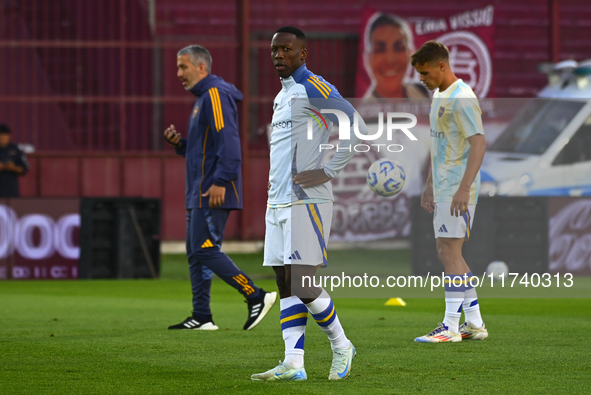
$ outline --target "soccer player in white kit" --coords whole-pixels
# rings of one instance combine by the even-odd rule
[[[331,298],[323,288],[301,284],[303,276],[313,277],[317,268],[327,266],[327,244],[331,227],[333,195],[330,182],[355,154],[350,145],[360,141],[352,131],[356,118],[360,134],[367,134],[366,126],[350,104],[342,98],[334,86],[308,70],[305,63],[307,54],[304,32],[294,27],[287,26],[276,31],[271,44],[271,56],[276,70],[281,79],[282,88],[274,101],[270,150],[269,192],[266,225],[264,265],[273,267],[280,295],[280,321],[285,347],[285,360],[269,371],[252,375],[252,380],[307,380],[307,375],[304,366],[304,343],[308,312],[330,339],[333,356],[328,380],[340,380],[348,377],[356,350],[345,334]],[[346,115],[352,138],[340,142],[339,147],[350,147],[338,151],[327,164],[322,165],[323,153],[319,146],[327,143],[333,123],[340,125]],[[331,113],[323,111],[339,110]]]
[[[434,213],[434,226],[437,254],[445,269],[445,298],[446,308],[443,322],[425,336],[417,337],[414,341],[432,343],[459,342],[463,339],[483,340],[489,336],[482,320],[476,292],[470,281],[472,273],[462,256],[462,244],[469,239],[480,186],[480,168],[486,149],[486,145],[478,100],[470,87],[455,75],[450,67],[449,52],[446,46],[436,41],[427,41],[411,58],[411,64],[420,75],[420,80],[430,90],[435,89],[430,112],[431,158],[432,169],[421,197],[421,206],[430,213]],[[459,326],[462,309],[467,322]]]

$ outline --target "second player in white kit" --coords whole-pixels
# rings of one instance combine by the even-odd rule
[[[478,100],[470,87],[455,76],[450,66],[449,52],[446,46],[436,41],[427,41],[411,58],[411,63],[420,75],[420,79],[428,89],[435,90],[430,113],[431,161],[432,169],[421,197],[421,207],[434,214],[434,227],[438,257],[445,267],[445,298],[446,308],[443,321],[429,334],[415,338],[416,342],[435,343],[459,342],[463,339],[483,340],[489,335],[482,320],[476,291],[469,281],[473,274],[462,256],[462,245],[470,236],[480,184],[479,170],[485,153],[486,145]],[[460,326],[459,321],[463,310],[467,321]]]

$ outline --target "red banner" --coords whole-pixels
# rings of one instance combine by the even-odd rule
[[[494,6],[489,5],[478,9],[468,9],[464,12],[441,16],[440,12],[429,15],[418,15],[399,16],[376,11],[368,8],[364,10],[362,27],[360,34],[356,82],[356,97],[407,98],[419,98],[432,96],[419,81],[418,74],[410,65],[410,56],[424,43],[429,40],[437,40],[445,44],[450,51],[450,63],[455,75],[471,86],[478,98],[494,97],[494,91],[492,63],[494,30]]]
[[[0,201],[0,279],[73,279],[78,278],[79,240],[80,216],[78,199],[8,199]]]

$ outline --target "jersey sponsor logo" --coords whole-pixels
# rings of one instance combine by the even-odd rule
[[[209,248],[214,247],[213,243],[208,239],[202,244],[201,248]]]
[[[288,102],[288,104],[291,108],[292,104],[294,104],[296,100],[299,96],[299,93],[294,93],[296,94],[293,94],[290,98]]]
[[[430,136],[436,138],[445,138],[445,134],[442,132],[438,132],[434,130],[431,129],[430,132]]]
[[[327,123],[324,117],[317,111],[313,109],[308,107],[304,107],[304,109],[311,111],[313,113],[306,112],[305,114],[310,116],[314,119],[321,129],[323,124],[325,128],[327,131],[328,129]],[[311,127],[309,124],[308,128],[309,138],[311,135]]]
[[[302,259],[298,251],[296,250],[295,249],[294,254],[293,252],[289,258],[291,260],[302,260]]]
[[[271,126],[273,131],[290,128],[292,127],[292,121],[290,120],[284,120],[282,121],[278,121],[272,124]]]

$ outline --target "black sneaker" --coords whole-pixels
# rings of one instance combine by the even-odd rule
[[[187,317],[182,323],[175,325],[169,326],[168,329],[193,330],[217,330],[219,329],[212,321],[206,322],[200,322],[196,320],[196,319],[192,317]]]
[[[250,330],[254,328],[265,316],[273,306],[277,298],[277,292],[266,292],[261,288],[262,297],[258,299],[253,301],[246,301],[248,304],[248,318],[243,328],[245,330]]]

